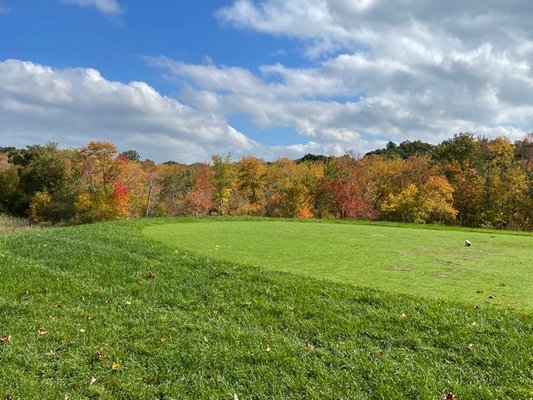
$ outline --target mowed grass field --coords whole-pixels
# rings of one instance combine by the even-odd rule
[[[158,239],[165,237],[173,224],[201,229],[203,221],[155,219],[38,230],[0,237],[0,398],[13,399],[441,399],[451,392],[459,399],[528,399],[533,397],[533,327],[528,306],[513,311],[480,301],[477,307],[461,299],[444,300],[386,290],[378,290],[347,283],[293,273],[270,271],[247,259],[237,262],[191,251],[171,240],[170,245],[150,239],[156,227],[161,229]],[[406,235],[434,232],[405,230]],[[208,236],[201,235],[197,239],[208,246]],[[310,227],[322,229],[319,223],[301,224]],[[297,239],[291,257],[299,254]],[[415,272],[415,264],[410,270],[390,272]],[[477,239],[470,237],[476,250]],[[212,227],[226,223],[210,222]]]
[[[422,227],[369,225],[342,223],[326,223],[270,220],[234,221],[208,220],[194,223],[177,223],[147,227],[143,233],[178,250],[192,251],[211,257],[312,277],[419,296],[458,301],[473,304],[489,303],[497,307],[533,310],[533,235],[521,235],[491,231],[479,232],[463,230],[429,229]],[[465,248],[465,240],[469,240],[473,246]]]

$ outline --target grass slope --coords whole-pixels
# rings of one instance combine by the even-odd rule
[[[192,223],[176,223],[147,227],[144,232],[147,236],[165,243],[175,249],[189,250],[222,259],[259,266],[267,269],[285,271],[313,277],[420,296],[461,301],[477,304],[487,301],[496,306],[533,310],[533,236],[462,230],[424,229],[406,226],[398,227],[392,226],[265,220],[245,221],[215,219]],[[473,247],[464,247],[465,238],[473,243]]]
[[[185,252],[175,252],[142,236],[141,228],[160,221],[134,221],[30,232],[0,239],[0,342],[0,398],[27,399],[120,399],[440,399],[446,393],[452,391],[461,399],[523,399],[532,397],[532,328],[529,314],[429,300],[310,279],[283,273],[268,272]]]

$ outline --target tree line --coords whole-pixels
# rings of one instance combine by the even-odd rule
[[[141,159],[134,149],[119,154],[112,143],[94,141],[79,149],[59,149],[55,143],[28,146],[24,149],[0,148],[0,213],[29,218],[34,223],[68,224],[93,222],[132,217],[169,216],[242,215],[297,218],[331,218],[450,224],[464,226],[533,230],[533,133],[514,143],[504,137],[489,139],[469,133],[459,133],[435,146],[418,141],[405,141],[398,145],[390,141],[385,148],[368,153],[361,157],[351,153],[338,157],[309,154],[298,160],[283,158],[269,163],[252,156],[233,161],[230,155],[213,155],[211,163],[180,164],[173,162],[157,163]]]

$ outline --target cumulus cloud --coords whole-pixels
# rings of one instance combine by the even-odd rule
[[[144,82],[119,83],[107,80],[96,70],[81,68],[55,69],[50,67],[17,60],[8,60],[0,63],[0,137],[2,145],[23,147],[28,144],[55,141],[64,146],[82,146],[90,140],[101,140],[113,142],[122,150],[137,149],[143,156],[159,161],[173,160],[184,162],[207,161],[211,155],[232,152],[237,155],[254,153],[258,145],[240,132],[229,126],[225,118],[213,113],[200,112],[173,99],[163,96]]]
[[[79,5],[85,7],[95,7],[100,11],[106,14],[119,14],[123,12],[123,10],[119,3],[115,0],[61,0],[67,4],[74,4]]]
[[[302,143],[283,150],[304,151],[310,149],[327,153],[345,150],[366,151],[378,146],[385,140],[422,140],[436,143],[460,131],[471,131],[489,136],[505,135],[516,140],[532,129],[533,111],[533,32],[530,28],[533,12],[529,0],[498,1],[492,0],[459,1],[405,0],[392,3],[384,0],[237,0],[217,13],[219,20],[233,27],[297,39],[302,43],[308,56],[317,58],[306,67],[290,68],[280,64],[261,66],[258,74],[243,68],[211,64],[194,65],[161,57],[148,59],[150,64],[173,74],[182,81],[180,99],[198,109],[222,115],[246,114],[260,127],[292,127],[302,135]]]
[[[437,143],[458,132],[469,131],[491,137],[505,135],[514,140],[533,130],[533,31],[530,27],[533,11],[530,0],[474,0],[470,1],[400,0],[393,2],[382,0],[236,0],[216,13],[218,20],[230,27],[293,39],[288,45],[301,44],[304,55],[300,68],[288,67],[280,62],[261,66],[254,71],[238,66],[225,66],[208,59],[205,64],[193,64],[164,57],[146,57],[148,63],[176,79],[180,88],[176,99],[162,96],[145,83],[135,82],[128,84],[108,81],[92,69],[56,69],[18,61],[0,62],[0,137],[9,139],[17,145],[54,140],[70,145],[81,145],[89,138],[114,141],[122,148],[135,148],[160,160],[175,159],[182,161],[207,160],[212,153],[252,154],[271,159],[280,156],[298,157],[306,153],[341,154],[347,150],[362,153],[383,146],[387,141],[420,140]],[[244,115],[257,125],[257,131],[267,132],[279,127],[292,129],[300,134],[286,146],[263,146],[227,124],[233,115]],[[67,2],[96,7],[111,14],[121,9],[116,0],[62,0]]]

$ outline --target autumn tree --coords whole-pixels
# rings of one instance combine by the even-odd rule
[[[265,176],[267,168],[263,161],[253,157],[244,157],[235,164],[236,178],[236,188],[233,192],[230,203],[231,214],[240,215],[260,215],[262,211],[263,206],[262,202],[264,193],[263,187],[264,187]]]
[[[436,163],[441,174],[445,176],[454,189],[454,207],[458,212],[456,219],[461,225],[470,226],[480,226],[483,222],[481,216],[483,208],[481,176],[476,166],[476,161],[479,154],[479,138],[469,132],[455,134],[453,137],[444,141],[433,149],[432,158]]]
[[[19,180],[18,167],[15,165],[9,162],[8,154],[5,152],[0,152],[0,213],[14,213],[13,207],[16,200],[19,187]]]
[[[319,164],[311,163],[300,163],[284,158],[282,158],[271,164],[268,168],[265,176],[264,203],[264,214],[268,216],[279,217],[312,217],[313,198],[311,194],[315,189],[316,183],[323,173],[323,169]]]
[[[190,200],[189,196],[194,189],[197,179],[199,165],[192,165],[186,166],[173,163],[168,163],[158,166],[158,176],[160,188],[158,199],[158,207],[162,210],[164,214],[174,216],[182,216],[192,214]],[[210,174],[205,175],[210,177]]]
[[[213,184],[213,180],[211,167],[207,164],[198,164],[196,167],[196,177],[193,189],[188,196],[188,202],[189,202],[192,215],[199,216],[208,215],[215,206],[216,204],[214,200],[217,190]]]
[[[228,211],[231,195],[234,189],[235,179],[235,175],[231,161],[231,153],[229,153],[223,158],[218,155],[213,155],[212,158],[213,165],[212,166],[212,180],[215,191],[214,194],[215,208],[220,215],[226,215]]]
[[[9,162],[17,167],[18,181],[16,197],[17,199],[12,206],[12,210],[16,215],[23,216],[28,215],[43,220],[48,220],[54,222],[69,220],[74,217],[75,212],[74,203],[78,188],[78,177],[75,171],[76,153],[68,150],[59,150],[56,143],[50,143],[44,146],[38,145],[28,146],[24,149],[14,149],[9,152]],[[30,211],[32,201],[40,196],[35,197],[36,193],[45,194],[49,201]],[[38,209],[39,217],[35,216]]]
[[[314,193],[315,197],[315,209],[318,216],[325,217],[333,216],[338,218],[359,219],[371,220],[377,217],[376,211],[366,199],[367,175],[362,162],[353,158],[348,156],[337,158],[330,158],[326,163],[324,169],[324,176],[318,181],[316,189]]]
[[[440,223],[449,222],[455,218],[457,211],[452,207],[453,193],[453,188],[444,177],[432,176],[423,184],[418,187],[415,183],[411,183],[398,194],[391,193],[386,201],[382,206],[382,212],[385,218],[395,221],[421,223],[432,222],[436,222]]]
[[[106,142],[93,141],[81,149],[82,165],[81,175],[84,179],[85,183],[83,192],[77,197],[76,206],[82,219],[95,221],[113,219],[124,216],[125,206],[123,196],[125,186],[120,176],[129,161],[124,157],[117,157],[117,152],[116,148],[113,144]],[[122,200],[117,201],[118,197]]]
[[[481,180],[483,208],[481,215],[485,226],[506,227],[510,225],[514,226],[527,219],[528,209],[531,205],[528,193],[528,182],[526,173],[515,160],[514,147],[507,137],[499,137],[492,140],[484,139],[480,141],[479,153],[476,164]]]

